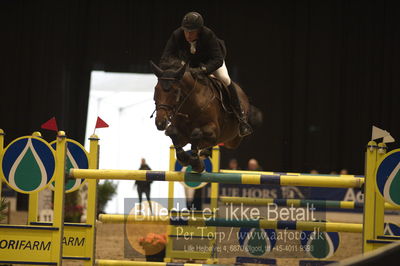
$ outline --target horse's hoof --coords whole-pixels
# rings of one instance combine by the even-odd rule
[[[187,166],[190,165],[190,160],[181,160],[178,158],[177,158],[179,163],[183,166]]]
[[[205,169],[203,165],[199,165],[199,167],[198,165],[195,169],[192,165],[192,170],[195,172],[200,173],[204,172]]]
[[[192,170],[198,173],[204,172],[205,168],[203,161],[198,158],[196,159],[192,159],[190,163],[191,167],[192,165]]]
[[[190,164],[191,160],[191,159],[190,155],[186,152],[182,150],[183,151],[177,151],[176,153],[177,159],[180,163],[181,165],[186,166]]]
[[[208,158],[209,157],[211,156],[212,151],[209,149],[203,149],[202,151],[201,149],[199,156]]]

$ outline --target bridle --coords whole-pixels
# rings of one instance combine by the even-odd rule
[[[168,120],[170,121],[176,116],[182,116],[188,118],[189,116],[190,115],[179,112],[182,107],[196,88],[197,82],[197,78],[196,78],[192,89],[185,96],[181,102],[182,87],[178,89],[178,93],[175,101],[175,105],[161,104],[157,104],[156,102],[156,107],[152,114],[149,118],[152,118],[155,112],[159,110],[164,110],[166,111],[168,116]],[[158,80],[175,81],[173,82],[179,81],[178,79],[171,77],[173,78],[167,77],[159,77]],[[175,106],[178,105],[178,107]]]

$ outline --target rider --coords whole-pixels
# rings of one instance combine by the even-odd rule
[[[203,17],[198,12],[189,12],[184,16],[180,27],[173,32],[168,41],[161,57],[161,63],[171,57],[188,62],[191,68],[191,72],[194,77],[198,77],[203,74],[207,75],[212,74],[222,81],[226,87],[230,90],[233,108],[235,109],[235,113],[239,121],[239,136],[245,136],[252,133],[252,129],[248,122],[245,114],[240,104],[239,98],[234,84],[231,80],[228,74],[227,68],[224,61],[226,50],[222,40],[219,40],[213,31],[204,25]]]

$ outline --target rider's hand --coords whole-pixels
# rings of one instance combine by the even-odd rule
[[[201,68],[191,68],[190,71],[194,79],[203,79],[205,76],[205,71]]]

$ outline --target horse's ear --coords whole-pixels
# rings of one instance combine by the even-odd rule
[[[163,70],[156,65],[156,64],[151,61],[150,60],[150,65],[154,74],[158,77],[161,77],[163,74]]]
[[[183,65],[176,71],[174,76],[178,79],[181,79],[183,76],[185,72],[187,67],[187,63],[186,63]]]

